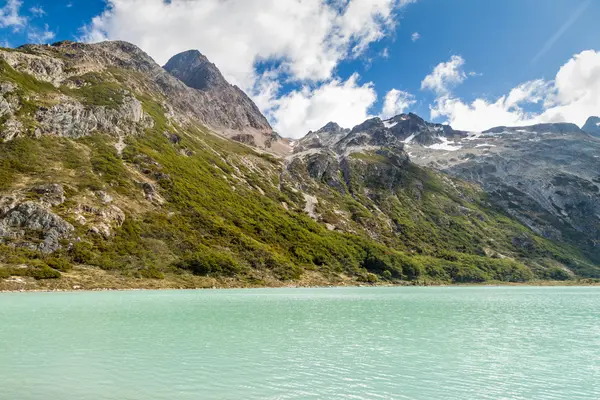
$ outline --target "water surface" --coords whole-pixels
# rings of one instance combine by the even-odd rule
[[[600,288],[451,287],[447,288],[370,288],[58,293],[30,293],[0,294],[0,399],[38,400],[55,399],[165,400],[210,399],[436,399],[600,399]]]

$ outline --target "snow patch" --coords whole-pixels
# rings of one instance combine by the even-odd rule
[[[480,139],[483,135],[484,137],[483,133],[477,132],[470,132],[467,137],[463,138],[463,140],[467,140],[471,141]]]
[[[439,137],[439,139],[443,142],[441,143],[436,144],[426,147],[426,148],[434,150],[455,151],[462,149],[462,146],[459,146],[454,142],[449,141],[447,138],[443,137]]]
[[[412,134],[412,135],[405,139],[402,143],[408,144],[412,142],[416,136],[418,134]]]
[[[384,121],[383,122],[384,126],[389,129],[392,128],[398,124],[398,122],[396,122],[391,119],[390,120]]]
[[[496,145],[484,143],[485,144],[479,144],[475,146],[476,148],[487,147],[496,147]]]

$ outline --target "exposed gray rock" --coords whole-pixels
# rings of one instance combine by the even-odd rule
[[[43,206],[29,200],[28,202],[20,203],[0,215],[0,239],[10,239],[13,241],[22,241],[21,245],[36,249],[43,253],[52,253],[60,248],[60,240],[68,237],[74,229],[73,226]],[[27,237],[33,233],[37,234],[41,240],[39,244],[27,239]]]
[[[20,48],[21,52],[0,51],[0,56],[17,70],[31,74],[40,80],[52,83],[56,86],[64,85],[78,89],[77,81],[88,73],[101,73],[109,79],[112,67],[144,74],[150,80],[142,84],[134,78],[120,83],[135,91],[154,92],[160,97],[169,98],[169,104],[162,104],[166,116],[175,124],[180,125],[200,123],[216,132],[228,137],[242,133],[254,135],[256,145],[282,155],[291,152],[289,140],[274,135],[269,123],[249,97],[241,89],[226,82],[216,67],[197,51],[187,52],[173,58],[168,65],[169,70],[187,82],[189,86],[162,68],[144,52],[130,43],[117,41],[86,44],[63,41],[50,46],[27,45]],[[130,127],[129,122],[138,119],[129,115],[126,110],[120,110],[121,116],[96,109],[81,110],[79,106],[73,104],[74,99],[65,99],[59,103],[70,103],[65,107],[55,109],[47,116],[48,122],[43,128],[79,137],[88,129],[100,129],[104,127],[101,121],[112,118],[127,124],[120,130],[127,131]]]
[[[36,131],[38,135],[46,134],[74,138],[87,136],[95,132],[111,133],[115,135],[132,134],[140,131],[150,124],[150,119],[145,119],[142,105],[135,97],[129,96],[124,98],[123,103],[116,108],[101,106],[86,106],[78,102],[70,100],[58,104],[48,109],[42,107],[36,114],[36,120],[40,123]]]
[[[9,119],[2,125],[0,125],[0,139],[4,141],[8,141],[12,140],[18,136],[19,134],[23,132],[23,124],[17,120],[14,117]]]
[[[13,68],[31,75],[40,80],[49,82],[58,87],[67,76],[64,72],[64,61],[60,59],[41,56],[36,54],[32,54],[24,52],[6,51],[0,50],[0,58],[7,62]]]
[[[233,136],[231,139],[238,142],[246,144],[252,146],[256,146],[256,142],[254,136],[250,134],[240,134]]]
[[[600,117],[590,117],[585,124],[582,129],[585,132],[597,137],[600,137]]]
[[[340,127],[337,123],[331,122],[315,132],[310,132],[298,142],[294,149],[296,153],[312,149],[330,147],[345,137],[351,130]]]
[[[41,195],[40,202],[49,206],[57,206],[63,204],[65,201],[65,194],[63,186],[59,184],[46,184],[37,186],[32,189],[33,192]]]
[[[206,112],[210,117],[212,123],[218,122],[219,125],[241,131],[247,128],[252,128],[260,131],[271,132],[272,128],[253,101],[241,90],[237,87],[228,83],[214,64],[213,64],[197,50],[191,50],[172,57],[163,68],[184,83],[189,87],[194,89],[205,100]]]

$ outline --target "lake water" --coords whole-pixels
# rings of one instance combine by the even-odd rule
[[[481,399],[600,399],[600,288],[452,287],[444,288],[368,288],[58,293],[30,293],[0,294],[0,400],[71,400],[92,399],[129,400],[172,399]]]

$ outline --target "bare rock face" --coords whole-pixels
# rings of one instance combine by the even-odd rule
[[[297,153],[311,149],[315,149],[329,147],[333,145],[345,137],[350,131],[349,129],[344,129],[334,122],[330,122],[320,129],[314,132],[312,131],[308,133],[305,137],[301,139],[295,147],[293,151]]]
[[[68,237],[74,230],[73,226],[55,214],[47,208],[37,203],[30,201],[20,203],[0,214],[0,241],[18,241],[23,245],[47,254],[55,251],[60,248],[60,240]],[[38,243],[25,239],[33,233],[41,238],[41,242]]]
[[[177,55],[169,60],[164,69],[191,88],[196,90],[206,100],[205,107],[212,120],[217,121],[223,126],[238,130],[250,128],[271,133],[272,128],[253,101],[241,90],[236,86],[229,84],[222,75],[216,66],[198,51],[192,50]]]
[[[57,87],[66,77],[65,70],[65,62],[60,59],[41,55],[22,52],[18,52],[0,51],[0,58],[10,65],[13,68],[31,75],[39,80],[50,82]]]
[[[589,134],[594,135],[592,136],[600,137],[600,117],[590,117],[587,121],[585,125],[583,126],[582,130]]]
[[[49,206],[57,206],[63,204],[66,200],[63,186],[59,184],[43,184],[45,185],[40,185],[33,188],[32,192],[36,193],[41,196],[40,202]]]
[[[151,119],[145,117],[141,104],[134,96],[124,97],[123,103],[116,108],[101,106],[87,106],[75,101],[69,101],[58,104],[50,108],[42,108],[36,112],[36,119],[39,123],[36,133],[37,135],[50,134],[64,137],[77,138],[89,135],[95,132],[110,133],[116,135],[136,133],[151,125]]]

